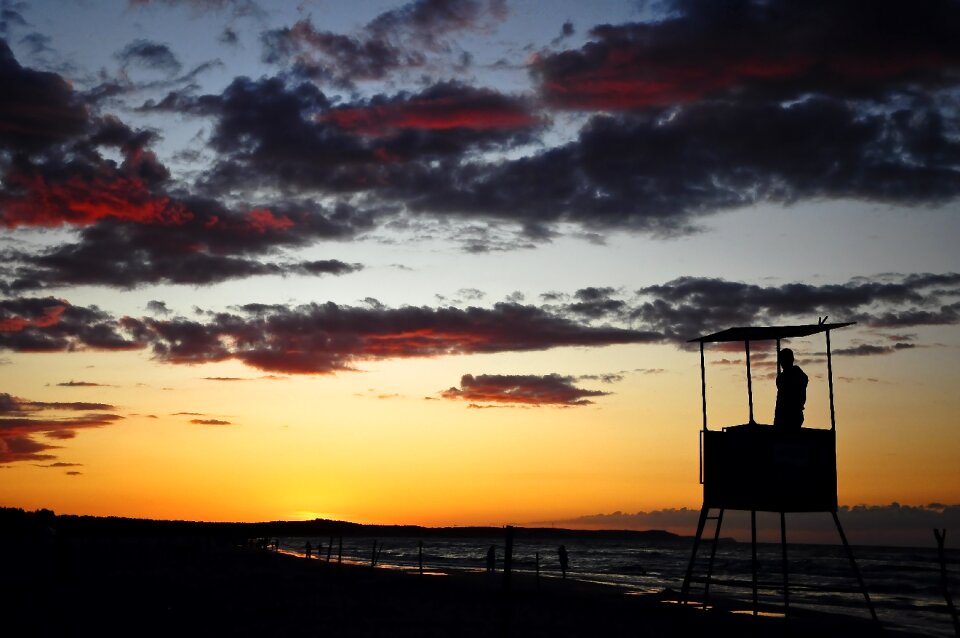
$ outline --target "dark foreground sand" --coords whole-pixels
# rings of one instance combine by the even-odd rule
[[[8,547],[2,554],[2,634],[8,636],[330,636],[491,636],[542,637],[593,636],[818,636],[895,635],[854,619],[806,615],[789,619],[736,615],[720,610],[703,611],[664,602],[671,594],[656,596],[625,595],[619,588],[543,578],[539,588],[533,578],[513,578],[509,596],[504,594],[502,574],[456,573],[444,576],[426,576],[367,566],[340,566],[269,552],[195,543],[182,544],[144,540],[88,539],[48,556],[29,555]]]

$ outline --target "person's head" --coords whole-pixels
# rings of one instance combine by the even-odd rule
[[[785,369],[794,366],[794,354],[792,350],[788,348],[785,348],[780,350],[778,357],[778,360],[781,367]]]

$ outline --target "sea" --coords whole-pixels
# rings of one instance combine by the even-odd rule
[[[665,599],[678,600],[692,547],[692,539],[668,540],[624,539],[586,532],[562,537],[517,537],[513,543],[513,569],[519,573],[540,574],[541,578],[561,578],[558,546],[563,543],[570,557],[567,578],[622,587],[626,593],[666,593]],[[853,553],[880,622],[887,628],[947,638],[955,635],[950,611],[941,588],[941,568],[936,548],[854,546]],[[498,571],[502,569],[505,537],[348,537],[328,539],[289,537],[279,539],[281,551],[303,556],[309,540],[313,559],[337,561],[340,554],[344,562],[370,565],[376,554],[377,568],[419,571],[421,556],[426,573],[439,574],[455,571],[484,571],[487,548],[495,546]],[[870,615],[860,585],[842,545],[789,545],[787,551],[790,610],[844,614],[868,619]],[[751,544],[725,539],[718,544],[708,602],[741,614],[753,611]],[[783,614],[782,546],[758,542],[758,597],[762,613],[769,615]],[[691,587],[691,600],[702,601],[710,542],[701,545]],[[960,601],[960,550],[946,550],[949,591]]]

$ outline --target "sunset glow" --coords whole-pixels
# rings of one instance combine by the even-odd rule
[[[868,20],[855,3],[818,3],[814,12],[790,3],[750,3],[721,17],[709,3],[553,2],[536,16],[522,3],[486,0],[336,3],[119,0],[100,3],[3,3],[0,39],[0,438],[0,505],[65,513],[221,521],[336,519],[365,523],[440,525],[538,525],[690,529],[674,512],[699,508],[700,360],[691,338],[733,326],[857,322],[831,334],[836,401],[839,500],[843,506],[921,506],[938,515],[960,504],[960,393],[960,260],[958,254],[960,10],[954,2],[930,0],[908,15],[899,2],[877,2]],[[744,424],[748,410],[743,343],[706,348],[710,427]],[[806,426],[830,427],[825,344],[820,335],[788,342],[809,379]],[[750,350],[756,420],[772,424],[777,360],[773,342],[757,342]]]

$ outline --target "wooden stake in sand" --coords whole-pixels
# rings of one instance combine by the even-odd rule
[[[960,618],[958,618],[958,613],[955,607],[950,593],[946,565],[946,558],[944,546],[945,541],[946,529],[940,530],[935,528],[933,530],[938,547],[938,554],[940,565],[940,585],[949,610],[951,614],[956,636],[960,637]]]

